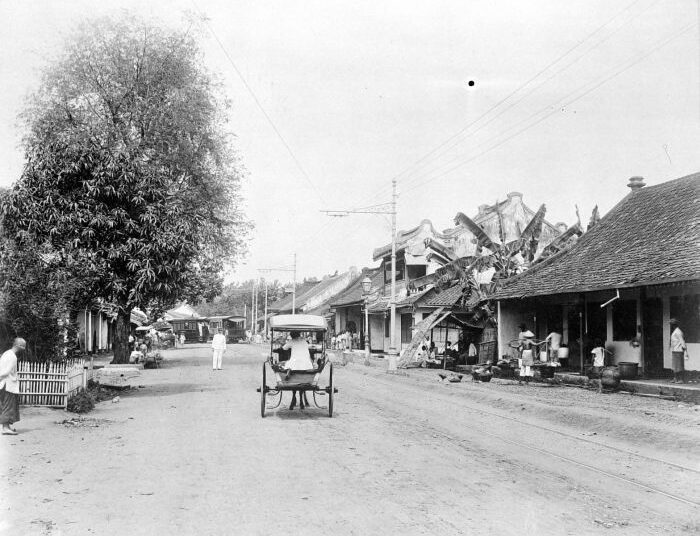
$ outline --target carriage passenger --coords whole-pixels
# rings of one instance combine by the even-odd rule
[[[289,370],[310,370],[314,368],[310,354],[308,341],[301,337],[299,331],[290,332],[291,340],[287,340],[282,349],[291,351],[290,359],[283,365]],[[303,391],[300,394],[300,406],[302,409],[309,403]],[[297,392],[295,389],[292,393],[292,401],[290,405],[290,411],[296,404],[296,396]]]
[[[285,367],[291,370],[309,370],[313,368],[313,365],[311,360],[308,341],[301,337],[299,332],[294,331],[290,333],[292,340],[288,340],[282,348],[284,350],[291,350],[290,358],[286,363]]]

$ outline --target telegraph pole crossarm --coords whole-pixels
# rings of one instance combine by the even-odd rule
[[[395,332],[396,324],[396,243],[396,219],[397,211],[396,204],[397,197],[396,188],[397,180],[392,178],[392,195],[391,202],[369,206],[351,210],[321,210],[320,212],[332,217],[345,217],[351,214],[384,214],[391,215],[391,242],[392,246],[391,257],[391,286],[390,309],[390,345],[388,353],[389,361],[389,365],[388,372],[396,372],[396,359],[398,354],[396,346],[396,336]]]

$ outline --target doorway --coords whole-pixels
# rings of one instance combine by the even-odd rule
[[[409,313],[400,315],[401,331],[401,343],[402,345],[411,343],[412,337],[413,315]]]
[[[646,375],[659,377],[663,375],[663,308],[661,298],[647,298],[642,301],[643,335],[643,365]]]

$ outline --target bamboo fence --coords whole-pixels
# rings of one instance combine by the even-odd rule
[[[81,389],[85,387],[92,374],[92,369],[86,369],[84,360],[70,360],[66,362],[55,363],[49,362],[18,362],[18,377],[20,385],[20,403],[24,405],[66,408],[69,399]]]

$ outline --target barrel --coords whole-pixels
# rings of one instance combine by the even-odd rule
[[[540,377],[544,379],[550,379],[554,378],[555,367],[547,366],[542,366],[538,368],[540,375]]]
[[[605,367],[601,374],[601,383],[603,388],[612,389],[616,389],[619,387],[621,375],[617,367],[613,366],[609,367]]]
[[[569,348],[567,347],[560,347],[557,351],[557,357],[563,359],[568,358],[569,356]]]
[[[635,379],[638,374],[638,368],[639,364],[632,362],[618,362],[617,366],[619,370],[620,379]]]

